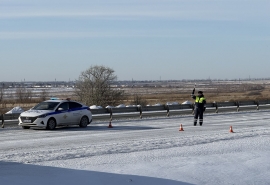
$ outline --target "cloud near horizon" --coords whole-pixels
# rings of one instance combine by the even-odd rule
[[[132,0],[127,2],[125,1],[119,1],[115,3],[103,1],[101,4],[99,1],[93,2],[89,2],[82,0],[78,2],[69,0],[67,1],[52,1],[50,0],[45,2],[41,1],[18,1],[14,0],[12,1],[3,1],[1,4],[0,13],[0,19],[16,19],[39,18],[49,18],[53,17],[58,18],[90,18],[99,19],[120,20],[124,19],[128,20],[155,19],[165,19],[211,21],[237,21],[253,19],[263,18],[268,14],[267,13],[264,1],[260,1],[256,4],[252,3],[246,3],[250,1],[231,1],[231,3],[224,1],[200,1],[196,0],[170,1],[159,0],[157,1],[138,1]],[[256,6],[262,11],[254,11],[254,6]]]

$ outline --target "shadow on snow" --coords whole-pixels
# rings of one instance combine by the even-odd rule
[[[90,171],[82,170],[68,169],[55,167],[41,166],[28,164],[24,164],[12,162],[0,162],[0,174],[1,184],[8,185],[20,184],[21,185],[52,185],[57,184],[73,185],[77,184],[82,185],[87,185],[92,184],[97,185],[101,184],[104,185],[124,185],[128,184],[139,185],[147,185],[151,184],[160,185],[190,185],[192,184],[172,180],[159,178],[134,175],[117,174],[101,172]]]

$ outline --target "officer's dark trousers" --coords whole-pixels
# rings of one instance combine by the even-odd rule
[[[198,119],[199,117],[199,123],[201,127],[203,123],[203,108],[200,108],[196,107],[194,111],[194,126],[196,126]]]

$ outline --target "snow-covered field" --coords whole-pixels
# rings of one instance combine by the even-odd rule
[[[258,112],[215,114],[205,115],[205,121],[203,126],[192,126],[193,116],[185,116],[136,120],[112,121],[113,128],[108,128],[108,122],[100,123],[93,123],[85,129],[74,127],[59,128],[53,131],[37,129],[23,130],[17,127],[0,129],[0,137],[1,158],[0,165],[0,185],[51,185],[55,184],[74,185],[106,185],[124,185],[128,184],[141,185],[176,185],[205,184],[214,185],[221,184],[228,185],[232,184],[239,185],[270,185],[270,111],[260,111]],[[183,124],[184,131],[179,131],[180,124]],[[228,131],[232,125],[234,133]]]

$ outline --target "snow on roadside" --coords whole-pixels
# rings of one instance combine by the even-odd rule
[[[60,128],[54,131],[38,130],[25,130],[14,128],[0,130],[1,161],[0,178],[4,184],[33,184],[37,181],[41,184],[47,184],[53,182],[52,184],[75,184],[86,184],[90,182],[97,185],[102,184],[118,185],[131,184],[153,184],[157,185],[170,184],[174,185],[195,184],[256,184],[265,185],[270,183],[270,165],[268,161],[270,154],[270,117],[268,112],[258,112],[243,114],[228,114],[213,116],[206,116],[204,127],[195,127],[190,124],[192,117],[177,117],[162,119],[152,119],[114,122],[114,129],[109,129],[102,123],[92,124],[85,129],[75,127],[67,128]],[[180,121],[184,126],[184,132],[178,131]],[[229,127],[233,124],[235,133],[229,133]],[[222,120],[222,124],[217,123]]]

